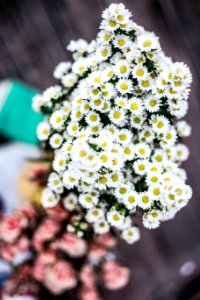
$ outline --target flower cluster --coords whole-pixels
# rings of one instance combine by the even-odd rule
[[[72,54],[73,62],[61,62],[55,69],[54,76],[61,81],[63,87],[59,86],[50,87],[42,94],[35,97],[33,101],[33,106],[35,110],[46,114],[46,118],[38,127],[37,134],[45,149],[53,151],[52,171],[49,177],[47,186],[44,190],[41,201],[44,207],[53,207],[61,201],[66,208],[71,211],[82,211],[83,217],[96,234],[104,234],[114,228],[129,244],[139,240],[139,232],[137,227],[132,224],[131,215],[140,211],[142,215],[143,223],[146,228],[157,228],[161,222],[173,218],[178,211],[187,204],[192,194],[191,188],[186,183],[186,173],[179,165],[188,158],[189,150],[182,142],[182,138],[190,134],[191,128],[185,121],[179,120],[186,115],[188,107],[188,98],[192,77],[189,69],[184,63],[178,62],[174,63],[161,49],[158,37],[153,32],[148,32],[131,20],[131,14],[123,4],[111,4],[102,14],[103,19],[96,39],[89,43],[81,39],[77,41],[71,41],[67,48]],[[71,225],[67,230],[75,232],[75,228]]]
[[[66,225],[70,223],[72,218],[69,211],[60,206],[55,207],[44,211],[29,205],[21,208],[9,215],[3,215],[0,225],[0,254],[1,264],[7,265],[7,270],[9,270],[9,279],[3,288],[4,299],[9,299],[9,295],[19,295],[19,299],[23,299],[23,295],[31,298],[40,295],[42,299],[47,298],[42,295],[42,289],[48,290],[50,294],[59,295],[63,294],[76,287],[80,288],[78,292],[80,300],[89,300],[93,294],[93,299],[101,299],[97,287],[97,282],[100,278],[107,288],[113,290],[121,288],[125,286],[129,279],[129,269],[121,265],[117,260],[112,249],[116,244],[116,240],[112,235],[108,234],[97,236],[87,241],[73,233],[66,233]]]

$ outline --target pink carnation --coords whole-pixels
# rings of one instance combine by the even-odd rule
[[[127,285],[130,275],[130,271],[129,269],[118,264],[117,262],[113,261],[108,261],[104,263],[102,270],[102,275],[104,283],[107,288],[112,290],[116,290],[122,288]]]
[[[82,290],[81,288],[80,295],[80,300],[100,300],[102,299],[99,294],[97,290],[94,288],[83,288]]]
[[[19,215],[21,214],[15,213],[14,214],[5,216],[0,224],[0,239],[5,242],[9,243],[13,243],[19,236],[26,225],[26,220]]]
[[[70,264],[63,260],[59,260],[52,265],[45,269],[44,276],[44,283],[47,288],[54,294],[58,294],[57,295],[61,294],[65,291],[71,289],[75,287],[77,283],[77,280],[76,275],[74,270],[71,266]]]
[[[107,248],[110,248],[108,249],[115,247],[117,243],[117,239],[112,236],[111,234],[107,233],[99,235],[96,239],[96,242]]]
[[[50,217],[58,221],[62,221],[67,219],[69,215],[69,213],[60,206],[58,205],[56,206],[55,206],[51,208],[48,209],[47,212]]]
[[[80,272],[80,279],[83,285],[90,289],[94,287],[95,285],[95,275],[94,270],[92,266],[88,264],[85,264],[82,268]]]
[[[35,233],[33,237],[33,244],[34,246],[37,250],[41,250],[43,247],[43,243],[50,240],[54,239],[56,234],[58,233],[61,227],[61,225],[57,222],[54,220],[50,219],[46,219],[38,228]]]
[[[56,257],[53,252],[44,251],[46,252],[41,252],[36,259],[35,263],[33,267],[33,277],[39,281],[42,281],[44,278],[44,273],[47,267],[48,267],[54,263],[55,263],[56,259]]]
[[[105,248],[95,243],[93,243],[90,245],[89,252],[89,258],[92,260],[99,260],[105,256],[107,251],[106,250]]]
[[[80,257],[86,254],[87,246],[86,241],[79,237],[75,234],[71,233],[65,233],[59,241],[55,243],[54,247],[63,251],[67,253],[69,256],[74,257]]]

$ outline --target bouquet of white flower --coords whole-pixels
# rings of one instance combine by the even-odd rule
[[[61,201],[68,211],[77,210],[81,216],[73,224],[68,226],[67,230],[82,236],[90,231],[96,234],[103,234],[111,230],[120,234],[122,238],[130,244],[138,240],[140,236],[138,227],[132,223],[132,215],[141,212],[144,226],[149,229],[158,227],[162,221],[173,218],[177,212],[187,204],[192,194],[191,188],[185,183],[187,178],[185,171],[179,165],[188,158],[189,150],[182,142],[182,138],[190,135],[191,127],[184,121],[178,119],[184,117],[188,109],[188,98],[192,76],[189,69],[184,63],[178,62],[174,63],[171,58],[167,57],[161,49],[158,38],[154,33],[146,31],[131,20],[131,12],[122,4],[111,4],[102,14],[103,19],[96,39],[89,43],[81,39],[69,43],[67,49],[72,52],[73,62],[61,62],[54,71],[55,78],[61,80],[62,86],[54,86],[49,88],[41,95],[34,97],[33,106],[35,110],[46,114],[46,118],[39,126],[37,132],[44,149],[53,151],[52,171],[49,177],[47,186],[43,192],[41,201],[43,206],[47,208],[53,207]]]

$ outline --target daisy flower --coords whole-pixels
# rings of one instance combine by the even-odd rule
[[[139,227],[134,226],[129,228],[128,228],[124,230],[123,230],[121,235],[122,237],[128,244],[132,244],[136,242],[140,239],[140,232],[138,228]]]
[[[97,40],[99,44],[104,44],[106,45],[110,43],[112,36],[113,35],[109,32],[104,30],[102,30],[98,33]]]
[[[132,114],[137,115],[141,115],[141,114],[143,111],[143,104],[141,100],[141,99],[134,97],[136,98],[133,98],[129,99],[129,110],[130,110]]]
[[[77,208],[78,203],[78,199],[77,195],[73,194],[75,193],[70,193],[65,197],[63,199],[63,205],[68,211],[72,211],[75,210],[76,206]]]
[[[70,88],[77,82],[77,75],[73,74],[74,73],[70,73],[62,77],[62,83],[65,87]]]
[[[73,121],[69,123],[67,127],[67,131],[70,136],[76,136],[78,134],[79,130],[79,125],[77,121]]]
[[[175,148],[175,151],[177,160],[182,162],[183,161],[187,160],[189,156],[189,150],[187,146],[183,144],[177,144]]]
[[[179,136],[182,137],[187,137],[191,135],[191,126],[185,121],[183,120],[176,123],[176,125],[177,131]]]
[[[140,50],[143,51],[147,52],[157,49],[155,50],[159,50],[160,49],[160,45],[158,39],[154,33],[146,33],[148,34],[143,34],[137,37],[137,44]]]
[[[97,60],[100,61],[107,60],[108,58],[111,54],[111,46],[109,45],[101,45],[101,46],[97,48],[96,54],[97,56]]]
[[[60,62],[56,67],[53,74],[56,79],[60,79],[69,71],[71,67],[71,63],[69,62]]]
[[[152,129],[153,129],[155,133],[159,134],[166,133],[169,129],[170,124],[167,118],[163,116],[159,115],[152,115],[150,123],[151,121]]]
[[[75,171],[73,172],[68,170],[64,172],[63,175],[63,184],[67,189],[71,189],[72,188],[76,185],[77,185],[78,181],[77,175]]]
[[[129,144],[125,146],[123,150],[123,154],[125,159],[128,160],[133,160],[134,158],[135,153],[135,149],[133,144]]]
[[[135,151],[136,157],[141,158],[149,158],[150,154],[151,154],[151,150],[148,144],[142,143],[140,143],[135,146]]]
[[[126,35],[120,34],[122,35],[117,35],[113,41],[113,45],[117,48],[122,49],[126,47],[127,47],[130,42],[130,40],[128,36]]]
[[[87,80],[89,86],[97,88],[98,87],[105,82],[105,77],[103,76],[103,72],[101,71],[96,71],[92,72],[88,77]]]
[[[130,118],[130,123],[131,127],[135,128],[136,129],[140,129],[143,125],[145,121],[145,117],[146,119],[145,115],[141,114],[140,115],[136,115],[135,117],[135,115],[131,115]]]
[[[126,118],[125,117],[125,113],[124,111],[120,109],[114,108],[115,109],[111,109],[109,113],[109,118],[111,122],[117,125],[122,126]]]
[[[59,201],[59,196],[54,193],[53,192],[51,189],[47,188],[45,188],[42,193],[41,199],[41,203],[44,208],[49,208],[53,207],[57,205]]]
[[[94,229],[95,233],[99,234],[103,234],[109,232],[110,228],[110,227],[107,221],[103,218],[100,219],[94,223]]]
[[[127,97],[116,97],[114,100],[116,105],[120,107],[120,108],[127,109],[129,104],[128,101]]]
[[[87,212],[86,217],[85,217],[88,222],[92,223],[96,222],[100,219],[103,218],[104,214],[104,213],[103,209],[97,208],[91,208],[93,209],[89,209]]]
[[[133,85],[131,81],[132,80],[126,79],[121,79],[117,82],[116,86],[117,90],[123,95],[124,94],[131,93],[133,90]]]
[[[143,215],[143,223],[144,227],[150,229],[154,229],[158,227],[159,227],[161,218],[162,218],[162,214],[157,210],[153,210],[149,212],[148,212]]]
[[[56,154],[52,164],[53,168],[56,172],[60,172],[65,170],[66,166],[66,155],[64,153],[60,153],[60,152]]]
[[[121,129],[118,133],[117,139],[121,145],[122,144],[124,146],[130,143],[130,142],[132,138],[132,136],[133,136],[131,131],[127,129]]]
[[[37,134],[38,138],[40,141],[44,141],[48,140],[50,133],[50,126],[48,122],[46,121],[42,121],[44,122],[40,122],[37,128]]]
[[[50,146],[54,149],[56,149],[60,147],[63,141],[63,138],[60,134],[56,133],[54,134],[50,137],[49,142]]]
[[[100,120],[100,118],[99,114],[92,111],[90,111],[86,116],[86,122],[90,125],[94,126],[99,124]]]
[[[158,112],[160,108],[161,104],[161,102],[159,98],[157,96],[153,95],[151,95],[147,96],[144,100],[144,105],[147,111],[151,113],[156,112]]]
[[[60,177],[57,173],[53,172],[49,175],[48,182],[48,184],[47,184],[50,189],[56,193],[60,194],[61,193],[63,192],[63,187],[62,182]]]
[[[148,164],[148,160],[141,159],[137,159],[133,164],[133,168],[136,174],[140,175],[144,176],[143,175],[147,173]]]
[[[64,115],[62,110],[58,110],[56,111],[52,114],[50,119],[50,123],[53,129],[62,129],[63,125],[65,120]]]
[[[143,209],[145,210],[150,208],[153,202],[153,201],[149,193],[150,192],[143,192],[139,194],[138,201],[138,206]]]
[[[135,208],[137,205],[138,200],[139,196],[139,194],[135,191],[131,191],[124,195],[122,202],[123,200],[123,204],[127,207],[127,209],[131,210]]]
[[[158,183],[154,183],[150,185],[149,188],[148,193],[149,191],[149,197],[150,195],[151,199],[155,200],[159,200],[161,198],[163,190],[162,192],[162,186]]]
[[[148,73],[148,72],[145,66],[142,65],[144,64],[139,64],[137,65],[133,68],[132,73],[133,77],[138,79],[139,80],[145,79],[147,77]]]
[[[118,210],[112,209],[109,211],[108,212],[106,216],[109,224],[114,227],[119,228],[120,228],[123,223],[124,219],[124,216],[117,211]]]
[[[125,60],[121,60],[117,62],[114,68],[114,72],[118,78],[127,77],[128,77],[128,76],[130,72],[130,67],[127,61]]]
[[[93,193],[86,193],[84,194],[80,194],[78,200],[81,205],[82,206],[87,209],[93,208],[98,202],[98,198],[97,196],[92,194]]]

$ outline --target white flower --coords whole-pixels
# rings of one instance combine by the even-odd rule
[[[187,146],[183,144],[177,144],[175,148],[175,151],[177,160],[182,161],[180,162],[187,160],[189,156],[189,150]]]
[[[78,202],[79,200],[79,202],[84,208],[89,209],[94,207],[98,202],[98,196],[94,195],[91,193],[87,193],[85,194],[80,194],[79,197]]]
[[[74,193],[70,193],[65,197],[63,199],[63,205],[68,211],[72,211],[77,207],[78,203],[78,198]]]
[[[177,131],[180,137],[186,137],[190,136],[191,132],[191,127],[186,121],[182,120],[183,121],[180,121],[176,123]]]
[[[118,48],[122,49],[126,47],[127,47],[130,42],[130,40],[128,36],[126,35],[117,35],[115,39],[113,41],[113,45]]]
[[[70,41],[69,45],[67,46],[67,50],[72,51],[70,52],[74,52],[76,51],[80,53],[84,53],[86,50],[88,46],[87,40],[86,42],[84,39],[79,39],[75,41],[75,40]]]
[[[61,193],[63,192],[63,187],[62,182],[60,176],[56,173],[54,172],[50,174],[48,180],[48,187],[56,193],[60,194]]]
[[[104,211],[102,209],[98,208],[91,208],[93,209],[89,209],[87,212],[86,217],[85,217],[88,222],[92,223],[96,222],[101,218],[104,216]]]
[[[154,200],[159,200],[161,198],[163,191],[161,184],[157,183],[153,183],[155,184],[150,185],[148,192],[150,198]]]
[[[124,230],[123,229],[122,235],[121,233],[123,239],[129,244],[132,244],[140,239],[140,232],[138,228],[139,227],[134,226],[129,228],[128,228]]]
[[[136,174],[140,175],[144,175],[147,171],[148,165],[148,160],[142,159],[137,159],[133,164],[133,168]]]
[[[61,129],[63,125],[65,120],[64,115],[62,110],[58,110],[56,111],[51,115],[50,122],[51,126],[55,129]]]
[[[50,138],[49,142],[50,146],[54,149],[56,149],[60,147],[63,141],[63,139],[61,135],[57,133],[53,134]]]
[[[150,208],[153,202],[153,201],[149,193],[147,192],[143,192],[139,194],[138,201],[138,206],[143,209],[145,210],[146,209]]]
[[[45,104],[48,104],[52,99],[56,99],[55,100],[62,96],[62,90],[60,86],[54,86],[47,88],[43,93],[43,99]]]
[[[123,200],[122,200],[124,205],[130,210],[134,209],[137,205],[138,197],[139,199],[139,194],[135,191],[131,191],[126,194],[125,195],[123,198]]]
[[[55,194],[53,193],[51,189],[47,188],[45,188],[42,193],[41,202],[41,203],[44,208],[49,208],[53,207],[57,205],[59,201],[59,197]]]
[[[89,75],[87,79],[88,85],[94,87],[98,87],[106,81],[106,77],[105,79],[103,71],[95,71],[93,72]]]
[[[159,227],[160,223],[160,221],[162,218],[162,213],[160,211],[156,210],[151,210],[151,211],[144,214],[143,217],[143,223],[144,227],[145,227],[149,229],[154,229],[158,227]]]
[[[131,98],[129,101],[129,109],[133,115],[141,115],[141,114],[143,111],[143,104],[141,100],[141,99],[134,97],[136,98]]]
[[[69,62],[60,62],[56,67],[53,74],[56,79],[61,79],[69,70],[71,66],[71,63]]]
[[[123,123],[125,120],[125,115],[124,111],[120,109],[115,108],[111,110],[110,109],[109,117],[111,121],[112,122],[117,125],[123,125]]]
[[[127,79],[121,79],[117,82],[116,86],[117,90],[123,95],[124,94],[131,93],[133,89],[133,86],[131,80]]]
[[[149,33],[147,34],[143,34],[137,37],[137,43],[140,50],[148,52],[152,50],[158,50],[160,49],[160,45],[158,39],[155,35],[154,33]]]
[[[119,228],[120,228],[123,223],[124,219],[124,216],[117,211],[113,209],[114,210],[110,210],[107,214],[107,219],[108,221],[111,225],[112,226]]]
[[[100,219],[94,223],[94,229],[95,233],[99,234],[103,234],[109,232],[110,228],[108,223],[107,222],[103,217],[102,219]]]
[[[155,132],[155,133],[159,134],[166,133],[168,131],[170,124],[167,118],[163,116],[159,115],[153,115],[151,119],[151,122],[152,128]]]
[[[147,68],[142,65],[144,64],[139,64],[135,66],[134,67],[132,71],[132,73],[133,77],[139,79],[137,80],[145,79],[147,77],[148,73],[147,69],[145,69]]]
[[[157,96],[153,95],[151,95],[147,96],[144,100],[144,103],[146,110],[152,113],[152,112],[156,112],[159,111],[161,105],[161,101],[160,100]]]
[[[33,110],[37,112],[41,112],[41,107],[45,104],[43,98],[43,96],[38,94],[39,95],[35,95],[32,100],[32,106]]]
[[[99,47],[98,47],[96,51],[97,59],[99,61],[107,60],[108,58],[111,54],[111,46],[107,45],[103,45]]]
[[[63,153],[58,152],[55,156],[54,161],[53,159],[53,163],[52,165],[54,170],[58,172],[63,171],[65,170],[66,166],[66,155]]]
[[[124,77],[128,77],[130,71],[130,67],[127,61],[125,60],[119,60],[116,64],[114,68],[114,73],[115,73],[117,77],[121,78]]]
[[[69,88],[73,86],[76,82],[77,80],[77,76],[75,74],[71,73],[68,74],[62,77],[62,82],[65,87]]]
[[[151,150],[148,144],[142,143],[138,143],[140,144],[135,145],[135,153],[138,158],[149,158],[150,154],[151,154]]]
[[[87,70],[88,66],[88,62],[87,58],[81,58],[79,59],[74,63],[72,67],[72,71],[76,74],[82,74]]]
[[[46,121],[44,121],[40,123],[39,124],[37,128],[37,133],[38,139],[42,141],[46,141],[49,137],[50,133],[50,126],[48,122]]]
[[[132,132],[130,130],[126,129],[121,129],[118,133],[118,135],[117,139],[119,142],[121,144],[125,146],[125,145],[129,144],[132,138]]]

